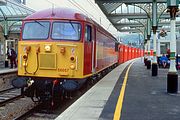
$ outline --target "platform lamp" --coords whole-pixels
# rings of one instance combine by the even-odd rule
[[[8,37],[8,31],[9,33],[8,28],[8,21],[6,20],[4,20],[4,37],[7,41]]]
[[[167,92],[170,93],[177,93],[178,89],[178,74],[176,68],[176,62],[175,58],[176,54],[176,37],[175,33],[176,27],[176,12],[178,12],[179,0],[167,0],[167,5],[168,11],[166,12],[170,12],[170,19],[171,17],[170,26],[170,34],[171,38],[169,39],[171,39],[170,46],[170,66],[167,77]]]

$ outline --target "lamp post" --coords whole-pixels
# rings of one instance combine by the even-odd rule
[[[145,29],[144,31],[144,65],[147,66],[147,62],[148,58],[147,59],[148,55],[147,44],[147,33]]]
[[[176,33],[175,29],[176,25],[175,19],[176,21],[176,13],[178,10],[179,0],[167,0],[168,13],[169,11],[170,13],[170,19],[171,17],[170,26],[170,33],[171,37],[170,48],[170,66],[167,76],[167,92],[170,93],[177,93],[178,89],[178,74],[176,68],[176,62],[175,58],[176,50],[176,40],[175,31]]]
[[[150,50],[150,44],[151,30],[151,23],[150,18],[148,18],[147,23],[147,43],[148,55],[148,59],[146,63],[147,67],[147,69],[151,69],[151,63]]]
[[[156,53],[156,43],[157,39],[156,35],[157,25],[157,0],[153,0],[153,2],[152,7],[153,5],[152,10],[152,19],[153,25],[152,23],[153,37],[153,55],[152,70],[152,76],[157,76],[158,72],[157,58]]]

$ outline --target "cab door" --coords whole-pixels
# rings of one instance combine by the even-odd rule
[[[94,38],[94,33],[93,35],[94,31],[92,25],[88,24],[86,24],[85,27],[84,42],[84,75],[88,75],[93,73],[92,72],[94,68],[94,44],[92,43],[95,43]]]

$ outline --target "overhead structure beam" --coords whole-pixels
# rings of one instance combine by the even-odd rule
[[[134,27],[136,28],[131,28],[127,29],[121,28],[117,29],[121,32],[139,32],[140,30],[139,31],[140,28],[143,29],[144,27]],[[170,32],[170,28],[164,28],[165,31]],[[179,31],[180,30],[180,26],[178,27],[176,27],[176,31]],[[160,32],[162,30],[159,28],[158,27],[157,32]]]
[[[121,32],[140,32],[140,30],[138,29],[117,29]]]
[[[116,20],[120,20],[124,18],[131,19],[147,19],[147,14],[145,13],[135,13],[137,14],[131,13],[118,13],[114,14],[110,14],[106,17],[109,19]]]
[[[108,14],[112,12],[118,8],[118,7],[122,5],[122,3],[112,3],[110,4],[106,4],[104,5],[107,10],[107,12]]]
[[[114,27],[120,32],[141,32],[137,29],[140,28],[144,30],[144,33],[147,32],[147,19],[150,18],[152,24],[152,14],[153,4],[151,4],[155,1],[157,2],[157,15],[158,25],[159,29],[156,30],[159,31],[163,26],[167,26],[171,25],[169,23],[171,22],[164,20],[163,21],[160,19],[169,19],[170,17],[170,13],[169,15],[166,11],[165,13],[167,7],[166,2],[167,4],[167,0],[96,0],[95,1],[98,5],[102,11],[106,16]],[[176,27],[180,26],[180,23],[176,22]],[[180,16],[180,12],[177,12],[176,17]],[[164,27],[164,29],[168,29],[165,31],[169,31],[169,28]],[[175,0],[178,2],[180,2],[180,0]],[[137,22],[133,22],[133,20],[135,21]]]
[[[125,27],[132,27],[130,28],[139,27],[144,27],[142,24],[138,23],[116,23],[112,25],[116,26],[118,29]],[[166,26],[171,24],[169,23],[171,22],[162,22],[157,25],[160,27],[167,25]],[[180,21],[177,21],[176,24],[176,26],[180,26]]]
[[[112,25],[116,26],[117,28],[130,27],[144,27],[142,24],[138,23],[117,23]]]
[[[6,20],[7,21],[20,21],[24,19],[27,15],[23,15],[19,16],[5,16],[7,17]],[[4,18],[0,16],[0,22],[5,20],[4,19]]]
[[[131,19],[147,19],[147,14],[145,13],[134,13],[136,14],[132,13],[118,13],[114,14],[110,14],[106,17],[109,19],[116,20],[114,21],[119,20],[120,20],[124,18]],[[160,18],[167,19],[171,18],[169,17],[171,16],[167,13],[165,13],[161,15]],[[180,15],[180,13],[178,14],[177,15],[177,16]]]
[[[131,32],[136,33],[134,32],[138,33],[141,31],[138,29],[133,29],[135,28],[131,29],[133,28],[129,29],[118,29],[120,33],[121,32]],[[164,29],[168,32],[170,32],[170,29]],[[160,32],[160,29],[158,29],[157,32]],[[179,28],[176,28],[176,30],[179,30]]]
[[[128,3],[126,4],[135,3],[151,3],[154,1],[152,0],[95,0],[96,3],[102,3],[100,4],[105,3]],[[157,3],[165,3],[168,1],[166,0],[157,0]]]

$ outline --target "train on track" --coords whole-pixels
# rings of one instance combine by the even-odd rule
[[[39,99],[45,99],[49,98],[52,99],[55,94],[63,96],[65,92],[73,91],[79,89],[86,82],[101,76],[111,68],[111,69],[124,62],[128,60],[142,56],[144,53],[144,51],[138,48],[134,48],[121,44],[108,32],[102,27],[94,21],[86,16],[77,11],[71,9],[65,8],[55,8],[54,10],[50,9],[37,12],[25,18],[23,21],[21,32],[21,37],[18,43],[18,79],[13,80],[12,84],[16,87],[21,88],[25,88],[24,94],[32,98],[35,97]]]

